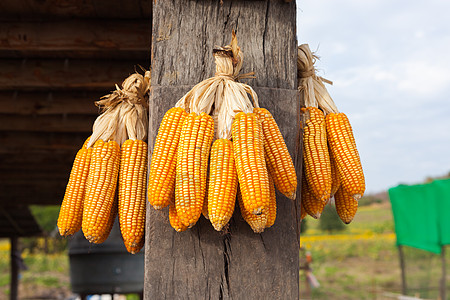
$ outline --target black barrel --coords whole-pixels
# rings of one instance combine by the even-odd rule
[[[141,294],[143,290],[144,278],[144,249],[135,255],[128,253],[124,245],[120,232],[119,225],[117,219],[108,238],[104,243],[98,245],[89,243],[84,237],[81,231],[75,234],[73,238],[69,242],[70,275],[72,290],[73,292],[81,295],[98,294],[111,294],[116,293],[121,294],[136,293]]]

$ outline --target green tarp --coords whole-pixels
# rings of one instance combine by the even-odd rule
[[[389,196],[391,201],[397,238],[397,245],[405,245],[437,253],[441,253],[441,246],[450,244],[450,179],[444,180],[436,180],[431,183],[411,186],[403,185],[398,186],[389,190]]]

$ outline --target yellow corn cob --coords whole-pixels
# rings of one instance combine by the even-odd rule
[[[119,178],[119,196],[118,200],[119,212],[119,220],[121,232],[126,248],[130,253],[134,254],[140,251],[144,243],[144,235],[146,208],[146,191],[145,189],[146,185],[147,165],[148,150],[147,143],[141,140],[134,140],[128,139],[122,144],[121,151]]]
[[[331,166],[327,143],[327,136],[325,126],[325,120],[322,111],[314,107],[301,108],[304,115],[305,121],[303,132],[304,173],[309,187],[315,198],[324,202],[327,203],[330,197],[331,191]]]
[[[350,123],[347,117],[344,113],[331,113],[326,116],[326,121],[327,133],[331,151],[334,157],[340,178],[342,187],[346,192],[351,195],[357,200],[363,196],[365,189],[365,180],[359,155],[357,150],[355,141]]]
[[[107,223],[113,209],[113,205],[117,182],[119,168],[120,152],[119,145],[114,141],[110,141],[106,143],[99,139],[94,145],[91,160],[87,182],[87,188],[84,200],[82,227],[83,232],[87,240],[94,243],[99,243],[102,237],[107,230]]]
[[[198,115],[194,112],[188,115],[183,123],[177,155],[176,174],[175,205],[179,219],[186,226],[190,228],[194,226],[201,214],[206,191],[206,181],[209,153],[214,134],[214,123],[212,117],[202,112]]]
[[[302,192],[301,199],[302,205],[306,212],[314,218],[316,219],[320,218],[322,212],[326,204],[327,203],[319,199],[315,198],[310,189],[306,180],[306,176],[302,175]]]
[[[301,203],[301,215],[300,217],[302,221],[307,215],[307,213],[304,207],[303,202],[302,200]],[[303,192],[303,187],[302,190]],[[303,199],[303,196],[302,197]]]
[[[256,113],[262,125],[264,140],[264,150],[267,163],[268,172],[272,177],[276,187],[282,194],[291,199],[295,199],[297,184],[297,178],[294,166],[283,137],[276,122],[270,112],[264,108],[254,108],[253,112]]]
[[[334,197],[335,198],[335,202],[336,210],[340,218],[345,224],[349,224],[353,219],[357,211],[358,205],[358,201],[353,198],[350,194],[346,193],[344,189],[341,187],[336,193]]]
[[[241,112],[235,115],[235,119],[232,124],[233,152],[243,201],[246,210],[254,214],[260,214],[265,212],[269,205],[270,200],[269,183],[268,174],[264,154],[262,130],[260,122],[254,113],[245,113]]]
[[[169,209],[169,220],[171,225],[177,232],[181,232],[186,230],[188,227],[184,225],[183,224],[180,220],[177,214],[177,212],[174,204],[170,204]]]
[[[237,198],[239,205],[242,217],[250,226],[255,233],[262,233],[266,227],[267,222],[268,218],[266,214],[262,213],[258,215],[253,214],[245,208],[242,197],[240,189],[238,189],[237,194]]]
[[[332,182],[331,189],[331,195],[330,195],[332,198],[340,187],[341,184],[338,172],[334,158],[331,152],[330,153],[331,171]]]
[[[269,183],[270,199],[268,212],[267,217],[267,222],[265,227],[268,228],[272,226],[275,223],[277,210],[276,201],[276,194],[274,182],[274,181],[269,173]]]
[[[114,198],[114,200],[112,208],[111,207],[111,212],[108,217],[105,228],[106,228],[101,235],[96,243],[96,244],[100,244],[104,242],[108,237],[111,231],[117,216],[118,210],[118,199],[117,194]]]
[[[85,192],[87,179],[89,170],[89,166],[92,152],[92,148],[87,149],[86,146],[90,138],[89,137],[78,152],[75,158],[72,169],[61,206],[57,224],[61,236],[67,236],[72,235],[81,229],[83,209],[83,200]]]
[[[233,155],[232,142],[226,139],[217,139],[214,143],[211,150],[209,179],[208,196],[208,216],[215,230],[220,231],[229,221],[233,213],[235,205],[237,186],[238,182],[235,164]]]
[[[206,186],[205,197],[202,208],[202,214],[205,218],[209,220],[208,209],[208,200],[209,182],[209,177],[207,174]]]
[[[183,108],[175,107],[168,110],[165,114],[159,128],[152,155],[149,177],[148,188],[148,199],[151,205],[156,209],[161,209],[169,205],[170,200],[173,196],[175,188],[176,166],[176,157],[177,149],[181,132],[181,127],[187,114]]]

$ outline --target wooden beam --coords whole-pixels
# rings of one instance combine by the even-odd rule
[[[55,0],[38,1],[32,0],[16,0],[14,1],[0,1],[0,17],[3,19],[51,19],[60,18],[64,19],[77,17],[82,18],[145,18],[149,19],[151,16],[151,0],[117,0],[113,1],[101,0],[75,0],[71,1]]]
[[[69,174],[67,174],[67,178],[48,177],[29,179],[19,181],[19,180],[4,182],[0,182],[0,191],[2,191],[2,195],[0,197],[0,204],[13,206],[18,205],[29,205],[34,204],[51,205],[56,205],[61,204],[64,194]]]
[[[109,92],[95,92],[73,91],[75,92],[60,91],[50,92],[52,91],[32,92],[0,91],[0,114],[33,115],[56,115],[79,114],[99,115],[99,108],[95,105],[95,101],[99,100],[102,96]]]
[[[79,115],[59,116],[55,115],[43,116],[37,116],[31,117],[19,115],[0,114],[0,118],[3,122],[0,122],[0,131],[20,131],[43,132],[81,132],[89,134],[92,130],[92,125],[95,120],[96,116],[90,115]]]
[[[18,238],[19,237],[15,236],[10,238],[10,246],[11,244],[10,253],[10,263],[11,269],[10,273],[11,277],[10,288],[10,300],[17,300],[18,298],[19,273],[19,259],[18,255],[19,251],[18,246]]]
[[[67,151],[74,152],[78,150],[86,139],[90,134],[90,132],[50,132],[22,131],[0,131],[0,153],[5,154],[14,152],[17,153],[46,153],[51,152],[57,155],[61,151]]]
[[[0,153],[0,171],[11,168],[12,169],[18,168],[19,169],[34,168],[38,168],[44,165],[51,165],[57,168],[65,168],[72,165],[75,156],[78,149],[70,150],[54,151],[50,150],[44,151],[27,151],[25,148],[23,151],[4,153]]]
[[[291,155],[296,156],[297,133],[299,129],[297,122],[298,109],[296,59],[297,55],[296,26],[296,2],[287,3],[278,0],[254,1],[206,1],[174,0],[154,2],[152,37],[154,41],[152,49],[152,88],[149,111],[149,151],[151,155],[158,127],[164,113],[186,92],[195,84],[215,74],[215,68],[212,50],[215,45],[225,45],[230,42],[232,29],[238,29],[237,38],[245,58],[242,73],[256,71],[256,79],[247,81],[258,93],[261,106],[269,109],[278,123],[285,138]],[[243,220],[237,208],[226,232],[216,232],[208,221],[202,217],[194,227],[178,234],[169,224],[167,209],[158,212],[148,205],[146,229],[144,299],[295,299],[299,299],[299,242],[297,238],[297,222],[294,202],[277,193],[277,219],[274,225],[261,234],[255,234]],[[301,181],[301,170],[297,170],[298,178]]]
[[[0,59],[1,66],[0,71],[0,91],[7,91],[64,90],[101,91],[105,93],[115,89],[115,84],[120,85],[125,78],[139,69],[138,65],[148,68],[150,62],[146,61],[83,60],[61,59]]]
[[[142,61],[148,59],[150,55],[150,19],[126,20],[104,20],[68,19],[63,20],[12,22],[3,21],[0,30],[0,57],[15,57],[82,58],[112,58],[116,60],[119,56],[124,59]]]

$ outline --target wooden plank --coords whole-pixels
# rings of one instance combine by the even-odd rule
[[[401,270],[402,288],[402,295],[407,295],[408,291],[406,279],[406,278],[405,257],[402,245],[398,245],[399,257],[400,264]]]
[[[3,19],[51,19],[60,18],[64,19],[77,17],[82,18],[145,18],[149,19],[151,15],[151,0],[135,0],[131,1],[123,0],[110,1],[104,0],[74,0],[70,1],[58,0],[37,1],[33,0],[15,0],[13,1],[0,1],[0,17]]]
[[[272,0],[260,1],[224,1],[222,6],[219,1],[200,1],[177,0],[155,2],[153,7],[152,88],[150,103],[149,150],[151,154],[159,123],[165,111],[169,108],[193,85],[214,74],[214,60],[211,53],[214,46],[227,44],[231,37],[231,30],[238,28],[238,40],[245,57],[243,72],[255,71],[257,79],[248,81],[260,95],[260,104],[272,111],[286,139],[291,154],[295,154],[298,128],[297,119],[298,104],[296,88],[296,61],[295,4]],[[299,299],[299,248],[296,229],[296,214],[293,202],[278,194],[277,220],[274,226],[261,234],[254,234],[236,211],[232,219],[228,233],[216,232],[208,221],[203,218],[191,229],[178,234],[169,226],[167,208],[160,213],[149,206],[147,212],[144,299]]]
[[[104,93],[115,89],[115,84],[121,84],[125,78],[139,69],[138,65],[148,67],[149,63],[145,61],[83,60],[70,59],[0,59],[0,91],[11,90],[29,91],[32,90],[60,90],[64,89],[88,91],[101,91]]]
[[[0,91],[0,114],[34,115],[55,115],[80,114],[99,115],[99,108],[95,105],[95,101],[99,100],[102,96],[109,92],[93,92],[73,91],[75,92],[60,91],[50,92],[52,91],[32,92]]]
[[[88,135],[92,130],[92,126],[96,116],[90,115],[55,115],[41,116],[37,115],[32,117],[19,115],[0,114],[0,131],[20,131],[43,132],[82,132]]]
[[[95,103],[100,97],[109,92],[90,92],[76,91],[72,92],[62,91],[48,92],[50,91],[32,92],[0,91],[0,114],[34,115],[53,115],[82,114],[97,115],[99,114],[99,110]]]
[[[60,205],[64,196],[65,188],[67,181],[57,180],[45,180],[47,181],[27,182],[0,183],[0,191],[6,192],[5,196],[0,197],[0,205],[30,205],[34,204],[41,205]]]
[[[23,151],[16,153],[13,152],[9,153],[0,153],[0,171],[11,169],[26,170],[31,170],[38,169],[44,166],[53,166],[56,170],[65,169],[72,164],[76,154],[76,150],[74,151],[51,151],[41,152]]]
[[[67,151],[74,152],[78,150],[86,139],[90,134],[90,132],[51,132],[19,131],[0,131],[0,153],[46,153],[50,151],[57,154],[60,151]]]
[[[79,57],[86,58],[117,58],[120,54],[124,59],[145,61],[150,55],[150,23],[148,19],[128,20],[78,20],[25,21],[27,22],[3,21],[0,30],[0,57],[52,57],[75,58]]]

